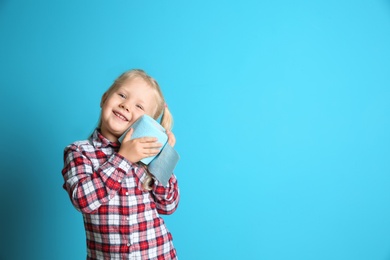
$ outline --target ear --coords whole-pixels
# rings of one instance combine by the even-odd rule
[[[107,99],[108,95],[108,94],[109,93],[105,92],[102,97],[101,100],[100,105],[101,109]]]

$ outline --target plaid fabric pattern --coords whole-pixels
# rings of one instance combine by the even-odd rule
[[[64,166],[62,173],[64,180],[64,188],[68,193],[73,204],[83,215],[87,244],[87,259],[177,259],[176,251],[173,245],[171,233],[167,229],[163,220],[158,214],[171,214],[176,210],[179,200],[179,191],[176,176],[171,176],[168,187],[161,186],[156,179],[152,191],[143,190],[142,183],[146,175],[144,168],[137,164],[132,164],[116,152],[121,144],[111,142],[100,134],[97,128],[88,140],[75,142],[64,149]]]

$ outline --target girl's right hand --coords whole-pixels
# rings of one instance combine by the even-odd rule
[[[132,163],[136,163],[145,158],[157,155],[160,152],[162,145],[156,141],[158,141],[158,139],[154,137],[143,137],[139,138],[131,139],[131,136],[134,131],[132,127],[125,136],[123,140],[120,148],[118,153],[124,157]]]

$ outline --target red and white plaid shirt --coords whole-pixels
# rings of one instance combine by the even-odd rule
[[[64,153],[64,166],[62,173],[65,182],[63,186],[67,191],[73,204],[83,215],[87,243],[88,259],[177,259],[176,252],[172,242],[172,235],[167,229],[163,220],[158,214],[171,214],[176,210],[179,200],[179,190],[176,177],[172,174],[167,188],[155,181],[152,191],[147,191],[141,186],[146,174],[145,169],[137,164],[133,164],[117,153],[120,146],[119,142],[113,143],[107,139],[96,129],[88,140],[76,142],[66,147]]]

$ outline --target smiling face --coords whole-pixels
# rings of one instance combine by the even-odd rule
[[[157,95],[156,90],[149,86],[147,82],[139,77],[126,79],[121,85],[108,92],[103,95],[100,106],[101,106],[101,131],[104,136],[111,141],[115,142],[138,118],[145,114],[153,117],[156,112],[157,106]]]

